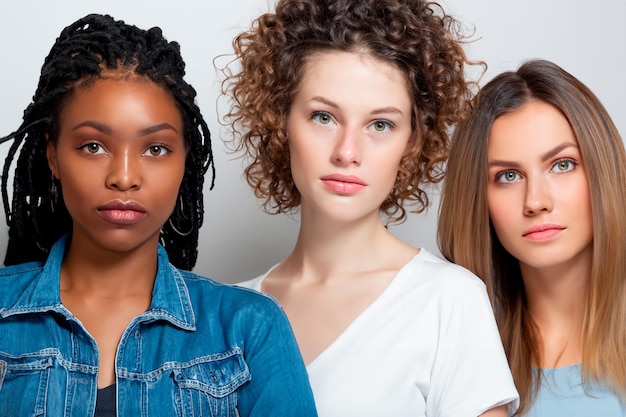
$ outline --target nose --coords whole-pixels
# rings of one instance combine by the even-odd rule
[[[524,205],[524,215],[531,216],[546,212],[551,212],[553,207],[552,192],[551,194],[550,186],[546,180],[537,178],[536,179],[528,178]]]
[[[140,156],[133,156],[129,150],[126,150],[116,155],[110,155],[109,171],[106,178],[106,185],[108,188],[125,191],[141,188],[141,176],[140,169],[141,163],[139,160]]]
[[[338,140],[333,150],[332,159],[335,164],[342,166],[355,165],[361,165],[362,152],[360,140],[360,133],[359,129],[348,126],[340,130],[340,131]]]

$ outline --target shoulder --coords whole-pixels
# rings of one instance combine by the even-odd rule
[[[402,316],[404,324],[413,327],[418,322],[422,333],[435,334],[442,328],[473,318],[485,319],[489,326],[495,325],[492,308],[484,283],[476,276],[468,270],[443,259],[423,249],[416,256],[403,266],[379,299],[386,309],[392,309],[397,312],[394,316],[394,320],[398,321]]]
[[[426,285],[434,289],[462,293],[465,291],[485,292],[485,284],[474,274],[465,268],[450,262],[422,248],[418,254],[399,272],[408,274],[412,277],[408,281],[416,285]]]
[[[251,288],[238,285],[222,283],[210,278],[191,272],[182,270],[178,270],[189,291],[191,299],[201,300],[205,299],[227,303],[234,308],[245,309],[256,309],[281,310],[281,308],[275,299],[269,295],[263,294]]]
[[[492,308],[485,285],[478,277],[468,270],[441,258],[423,249],[400,270],[391,287],[394,301],[418,315],[425,314],[434,314],[441,317],[463,316],[470,313],[472,317],[485,316],[493,316]]]
[[[243,346],[250,347],[249,343],[257,340],[263,340],[270,334],[286,336],[292,331],[282,308],[274,298],[251,289],[223,283],[186,271],[179,271],[183,279],[194,314],[197,319],[196,324],[199,329],[220,327]]]

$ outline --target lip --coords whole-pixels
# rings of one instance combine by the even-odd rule
[[[524,238],[532,241],[541,242],[550,240],[561,234],[562,231],[567,228],[555,224],[545,223],[538,225],[534,225],[527,229],[523,234]]]
[[[119,225],[130,225],[138,223],[146,217],[147,211],[142,205],[134,201],[129,201],[113,200],[102,205],[97,208],[98,214],[105,220],[111,223]]]
[[[358,193],[367,186],[366,182],[357,176],[337,174],[331,174],[321,177],[321,180],[325,187],[336,193],[344,195],[350,195]]]

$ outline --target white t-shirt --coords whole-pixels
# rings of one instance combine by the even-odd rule
[[[425,416],[475,417],[495,406],[509,404],[510,413],[518,407],[518,397],[506,360],[484,284],[468,270],[443,260],[422,249],[417,255],[404,265],[381,295],[349,325],[347,329],[307,367],[318,411],[320,417],[380,417]],[[238,285],[258,290],[266,274]]]

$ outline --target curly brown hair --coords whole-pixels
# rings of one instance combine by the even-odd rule
[[[422,0],[279,0],[274,13],[266,13],[256,19],[249,30],[238,35],[232,42],[236,59],[222,70],[226,77],[222,84],[222,94],[230,99],[230,109],[221,122],[230,128],[235,151],[243,153],[250,161],[243,174],[258,198],[264,199],[263,208],[270,213],[285,213],[300,205],[301,196],[292,179],[286,125],[292,102],[306,68],[306,61],[312,54],[327,51],[364,52],[401,70],[405,76],[413,102],[412,125],[414,136],[411,147],[402,158],[393,190],[379,208],[393,221],[402,222],[407,215],[403,205],[406,200],[417,205],[415,212],[422,212],[428,206],[428,197],[423,186],[441,181],[444,173],[443,166],[448,154],[450,128],[465,117],[475,82],[467,82],[464,75],[465,65],[474,63],[468,61],[462,47],[461,23],[445,13],[440,5]],[[235,71],[233,65],[241,65]]]

